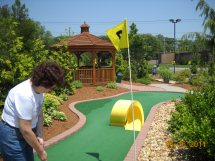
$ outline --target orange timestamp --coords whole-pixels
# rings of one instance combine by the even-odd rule
[[[205,141],[200,141],[202,140],[198,141],[191,141],[187,142],[183,140],[182,140],[177,143],[173,142],[170,138],[170,140],[166,140],[165,145],[166,143],[167,148],[172,148],[176,147],[185,148],[203,148],[207,147],[208,143]]]

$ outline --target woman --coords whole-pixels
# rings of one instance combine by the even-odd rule
[[[43,94],[49,91],[56,86],[60,86],[64,80],[64,75],[63,71],[57,63],[53,62],[44,62],[35,68],[32,73],[31,78],[17,85],[9,91],[8,95],[6,99],[2,115],[2,120],[0,123],[0,147],[4,161],[34,161],[33,148],[36,151],[41,161],[47,161],[47,154],[44,148],[43,131],[42,132],[43,122],[42,104],[44,98]]]

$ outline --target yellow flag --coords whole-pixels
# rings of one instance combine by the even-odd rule
[[[117,50],[118,51],[122,48],[129,48],[128,33],[127,24],[127,20],[124,20],[123,22],[116,26],[106,31],[106,33],[113,44],[114,46]]]

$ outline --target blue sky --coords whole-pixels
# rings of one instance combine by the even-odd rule
[[[69,27],[72,34],[80,34],[80,26],[85,20],[90,26],[90,33],[96,35],[105,35],[106,30],[118,24],[126,18],[130,27],[132,21],[137,25],[138,33],[143,34],[149,33],[153,35],[161,34],[168,37],[174,37],[174,27],[173,23],[169,22],[169,19],[181,19],[182,21],[176,24],[176,38],[180,39],[183,34],[190,32],[203,32],[204,30],[202,25],[203,19],[200,15],[200,11],[195,10],[198,0],[108,0],[104,1],[100,0],[20,0],[25,4],[29,11],[29,17],[41,23],[47,30],[51,31],[53,36],[57,36],[68,33]],[[12,4],[15,0],[0,0],[4,4]],[[215,0],[206,0],[214,9],[215,7]]]

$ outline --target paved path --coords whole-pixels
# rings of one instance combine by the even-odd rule
[[[164,89],[164,90],[172,92],[180,92],[185,93],[188,91],[186,89],[179,87],[174,86],[170,84],[150,84],[150,86]]]
[[[132,89],[136,91],[162,91],[177,92],[186,93],[187,91],[186,89],[179,87],[174,86],[171,84],[167,84],[161,83],[163,84],[154,84],[139,86],[141,85],[135,86],[137,85],[132,85]],[[117,85],[120,87],[130,89],[130,84],[118,83]]]
[[[140,86],[132,85],[132,89],[135,91],[165,91],[165,89],[159,87],[147,86],[146,85]],[[130,84],[127,84],[119,83],[117,85],[120,87],[130,89],[131,85],[130,87]]]

